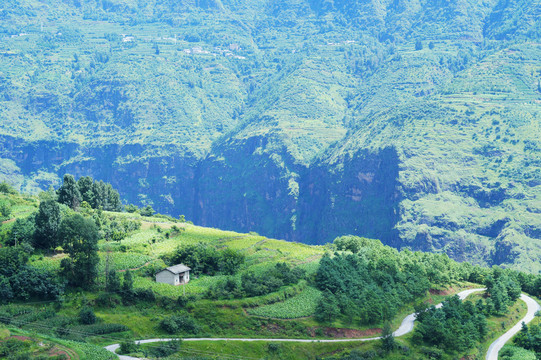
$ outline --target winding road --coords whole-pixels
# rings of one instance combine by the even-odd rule
[[[529,323],[535,317],[535,313],[540,310],[539,304],[533,299],[522,293],[521,299],[526,302],[528,309],[526,316],[522,319],[511,329],[491,344],[486,356],[486,360],[497,360],[499,351],[507,341],[513,337],[521,328],[522,322]],[[346,342],[369,341],[380,339],[382,337],[373,337],[371,338],[345,339],[276,339],[262,338],[258,339],[252,338],[182,338],[183,342],[200,341],[239,341],[248,342],[261,341],[284,342]],[[397,330],[392,334],[396,337],[402,336],[412,331],[414,326],[415,314],[411,314],[406,316]],[[462,301],[471,294],[477,292],[484,291],[486,288],[477,288],[463,291],[457,294]],[[176,339],[168,338],[161,339],[150,339],[135,341],[136,344],[142,344],[158,342],[166,342]],[[105,347],[107,350],[116,354],[116,350],[120,347],[120,344],[113,344]],[[122,355],[118,355],[120,360],[140,360],[139,358]],[[441,307],[442,303],[436,305],[437,309]]]
[[[533,320],[537,311],[541,311],[541,307],[535,300],[528,296],[523,293],[520,298],[522,300],[527,304],[528,310],[526,316],[523,318],[514,326],[508,331],[493,342],[490,346],[487,352],[485,360],[498,360],[498,354],[502,347],[516,334],[521,330],[523,322],[527,324]]]

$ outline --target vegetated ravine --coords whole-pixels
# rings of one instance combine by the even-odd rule
[[[242,231],[255,231],[268,236],[318,245],[348,233],[379,239],[392,246],[445,252],[454,258],[487,265],[498,264],[535,272],[541,271],[541,145],[539,139],[541,88],[540,5],[532,0],[455,3],[438,2],[289,0],[278,3],[266,0],[236,1],[127,2],[113,0],[105,2],[20,2],[0,12],[0,176],[23,191],[36,192],[58,184],[63,174],[86,175],[112,183],[129,203],[150,204],[159,212],[184,216],[198,224]]]

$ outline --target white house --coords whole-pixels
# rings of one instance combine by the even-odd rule
[[[189,272],[191,269],[183,264],[177,264],[179,265],[172,266],[162,270],[156,274],[156,282],[162,283],[166,283],[172,285],[179,285],[184,284],[189,282]]]

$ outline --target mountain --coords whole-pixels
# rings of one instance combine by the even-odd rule
[[[159,212],[184,215],[198,224],[240,231],[255,231],[268,236],[319,245],[345,233],[377,238],[394,247],[447,253],[454,259],[521,269],[537,273],[541,270],[541,163],[539,134],[541,90],[540,3],[534,0],[506,1],[352,1],[286,0],[279,3],[261,0],[133,1],[128,0],[76,1],[12,1],[4,1],[0,10],[0,136],[0,178],[31,194],[60,183],[63,174],[86,175],[112,183],[130,203],[153,205]]]

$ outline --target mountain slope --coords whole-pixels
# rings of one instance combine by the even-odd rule
[[[184,214],[198,224],[247,231],[310,243],[323,243],[348,232],[378,238],[393,246],[438,251],[481,264],[500,264],[540,272],[541,236],[540,204],[541,166],[539,135],[541,3],[532,0],[468,2],[414,1],[346,1],[290,0],[282,2],[214,1],[93,2],[63,1],[46,2],[13,1],[1,9],[0,84],[0,177],[31,193],[58,184],[64,172],[104,179],[114,184],[131,203],[150,204],[163,213]]]

